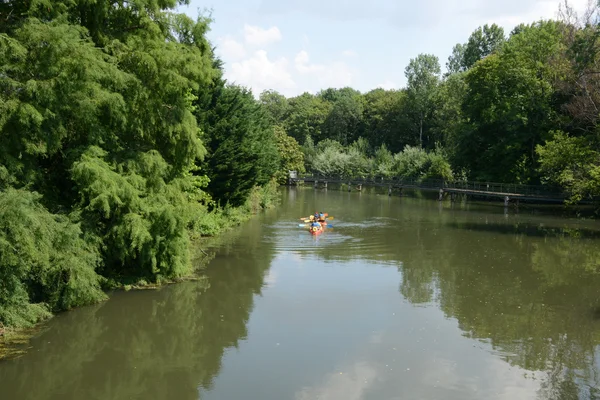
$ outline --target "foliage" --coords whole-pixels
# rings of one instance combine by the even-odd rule
[[[407,93],[409,98],[409,102],[412,106],[413,110],[413,118],[418,129],[419,135],[419,146],[423,147],[423,124],[433,110],[433,97],[438,84],[441,71],[438,59],[436,56],[428,54],[419,54],[416,59],[411,59],[405,70],[405,75],[407,79]]]
[[[283,125],[287,133],[302,144],[304,140],[308,135],[314,140],[318,141],[322,139],[322,131],[323,125],[332,107],[330,103],[325,101],[321,98],[307,93],[301,95],[288,100],[289,109],[286,113],[283,121],[280,121]]]
[[[451,168],[446,156],[442,149],[438,148],[435,152],[427,152],[420,148],[407,146],[403,151],[394,155],[394,168],[397,176],[403,178],[410,178],[419,180],[428,179],[440,179],[451,180],[453,176]]]
[[[278,150],[270,119],[248,90],[224,83],[220,61],[215,58],[206,36],[210,20],[202,16],[195,21],[174,11],[184,0],[137,0],[133,2],[39,0],[22,2],[3,1],[0,11],[0,81],[0,248],[0,325],[27,326],[53,312],[105,299],[99,284],[110,286],[133,280],[152,282],[170,280],[192,273],[190,236],[214,234],[275,203],[274,176],[280,166]]]
[[[105,295],[100,289],[100,278],[94,270],[101,260],[93,242],[85,239],[79,225],[74,223],[63,215],[52,214],[40,204],[40,195],[27,191],[10,188],[0,193],[0,322],[9,326],[30,326],[41,319],[50,316],[49,311],[61,310],[92,303],[104,299]]]
[[[368,142],[362,137],[346,148],[336,141],[326,140],[320,143],[316,148],[316,154],[313,161],[312,172],[323,176],[337,176],[357,178],[373,178],[382,177],[386,178],[431,179],[444,179],[449,180],[453,179],[453,173],[448,161],[448,157],[441,146],[430,152],[417,147],[408,146],[401,152],[392,154],[384,144],[376,150],[371,158],[368,154]]]
[[[290,171],[297,171],[297,173],[301,174],[305,173],[304,152],[303,154],[302,149],[296,140],[292,137],[287,135],[284,129],[280,126],[275,126],[274,129],[275,138],[277,142],[277,146],[280,157],[280,164],[279,169],[276,175],[277,181],[281,184],[286,184]]]
[[[554,105],[552,82],[556,75],[560,73],[560,68],[550,63],[554,56],[562,50],[561,35],[555,22],[542,22],[527,27],[518,35],[512,37],[504,46],[501,52],[489,56],[469,70],[465,78],[469,88],[465,96],[463,110],[465,117],[471,122],[457,139],[458,157],[461,166],[476,172],[475,179],[496,180],[503,182],[536,183],[535,165],[536,163],[535,146],[546,139],[549,129],[559,121]]]
[[[573,202],[600,196],[600,153],[591,147],[589,141],[581,137],[572,137],[561,131],[553,132],[553,139],[543,145],[538,145],[536,149],[540,158],[540,170],[545,180],[553,184],[558,184],[566,188]]]
[[[254,186],[266,184],[278,169],[280,161],[274,132],[267,116],[262,107],[254,98],[251,92],[245,88],[233,85],[227,85],[221,80],[213,94],[212,102],[213,106],[206,114],[204,128],[206,132],[206,145],[209,150],[209,155],[203,165],[210,180],[208,190],[215,200],[223,205],[239,206],[243,204]]]
[[[316,96],[307,93],[288,99],[286,111],[278,122],[302,144],[307,170],[320,173],[393,176],[402,175],[417,177],[435,176],[455,179],[530,184],[559,185],[576,200],[580,198],[597,199],[595,177],[595,153],[600,150],[600,137],[598,105],[600,101],[600,27],[600,8],[593,4],[580,17],[565,3],[566,9],[561,9],[558,20],[543,20],[516,26],[507,37],[498,24],[486,24],[474,30],[465,42],[455,45],[446,65],[447,70],[442,79],[437,58],[429,54],[418,54],[405,68],[407,87],[397,90],[375,89],[363,94],[351,88],[321,90]],[[365,153],[368,163],[349,145],[361,137],[369,144]],[[554,134],[562,130],[570,137],[566,142]],[[560,147],[568,144],[577,150],[561,153]],[[443,156],[436,149],[438,143],[444,149]],[[435,165],[431,171],[423,165]]]

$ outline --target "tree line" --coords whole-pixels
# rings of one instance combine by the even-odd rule
[[[290,167],[289,139],[274,128],[267,112],[247,88],[230,84],[223,78],[223,66],[207,38],[211,20],[203,15],[195,21],[175,11],[181,0],[92,1],[74,0],[0,0],[0,231],[0,327],[27,327],[55,312],[105,299],[105,289],[127,284],[160,283],[192,274],[192,241],[197,237],[214,235],[276,201],[276,183]]]
[[[579,17],[566,3],[560,9],[559,18],[519,25],[507,34],[497,24],[485,25],[475,30],[466,42],[456,44],[446,64],[447,73],[442,74],[439,59],[432,54],[419,54],[405,67],[406,87],[398,90],[377,89],[363,93],[348,87],[337,89],[332,88],[288,98],[275,91],[264,91],[259,97],[274,123],[302,145],[307,171],[362,176],[366,175],[428,177],[558,186],[570,195],[572,201],[594,198],[600,195],[600,131],[598,127],[600,92],[599,14],[596,4]]]

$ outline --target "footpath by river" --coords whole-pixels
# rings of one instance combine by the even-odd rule
[[[527,209],[505,211],[501,204],[436,202],[435,196],[401,197],[298,187],[282,189],[282,204],[222,237],[207,271],[208,282],[188,282],[151,290],[115,293],[108,302],[64,313],[47,322],[26,347],[25,355],[0,362],[0,398],[13,400],[145,399],[377,400],[408,399],[600,399],[600,224],[595,221],[581,222]],[[320,210],[334,217],[331,229],[316,237],[298,226],[299,218]]]

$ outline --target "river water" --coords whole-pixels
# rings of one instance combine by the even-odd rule
[[[189,282],[152,290],[115,293],[108,302],[57,315],[29,342],[27,352],[21,357],[0,361],[0,398],[8,400],[135,399],[379,400],[406,399],[600,399],[599,353],[600,335],[600,235],[598,222],[577,222],[524,207],[504,209],[502,203],[436,202],[434,193],[403,197],[307,188],[283,189],[282,206],[257,217],[222,238],[208,267],[208,282]],[[329,212],[332,228],[315,238],[298,226],[299,218],[315,211]]]

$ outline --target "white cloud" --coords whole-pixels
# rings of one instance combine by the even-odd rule
[[[276,89],[285,95],[289,95],[291,90],[296,88],[296,84],[290,73],[288,60],[284,57],[279,58],[275,60],[270,60],[265,50],[257,50],[251,57],[238,62],[232,63],[226,70],[225,76],[228,80],[238,84],[250,87],[257,98],[263,90],[270,89]]]
[[[320,85],[321,88],[351,86],[357,73],[344,62],[338,61],[327,64],[319,64],[311,63],[308,53],[302,49],[296,56],[294,62],[296,70],[302,75],[313,75],[316,80]]]
[[[386,80],[386,81],[378,85],[377,84],[377,88],[381,88],[385,90],[390,90],[399,88],[398,87],[398,85],[396,83],[389,80]]]
[[[229,60],[238,60],[246,56],[247,52],[243,44],[238,42],[234,39],[229,36],[225,36],[227,37],[219,38],[218,40],[220,44],[217,49],[223,58]]]
[[[263,90],[273,89],[287,96],[294,96],[304,92],[316,92],[323,88],[353,86],[359,73],[343,60],[342,56],[350,57],[358,55],[355,51],[350,49],[338,52],[341,58],[324,63],[312,62],[306,50],[299,50],[294,58],[285,56],[275,57],[266,51],[267,45],[282,40],[282,35],[279,29],[275,26],[266,29],[256,26],[245,24],[238,37],[227,35],[218,39],[218,51],[225,64],[225,77],[228,81],[251,88],[257,98]],[[309,44],[309,38],[305,33],[302,37],[302,48],[307,48]]]
[[[254,26],[245,24],[244,29],[244,34],[245,42],[251,45],[259,47],[275,42],[280,41],[282,37],[281,33],[278,27],[274,26],[267,29],[264,29],[258,26]]]
[[[376,381],[377,373],[376,369],[367,363],[359,361],[355,363],[344,371],[330,373],[324,381],[320,385],[313,387],[306,387],[295,393],[295,400],[323,399],[338,400],[358,400],[362,399],[366,390]]]

